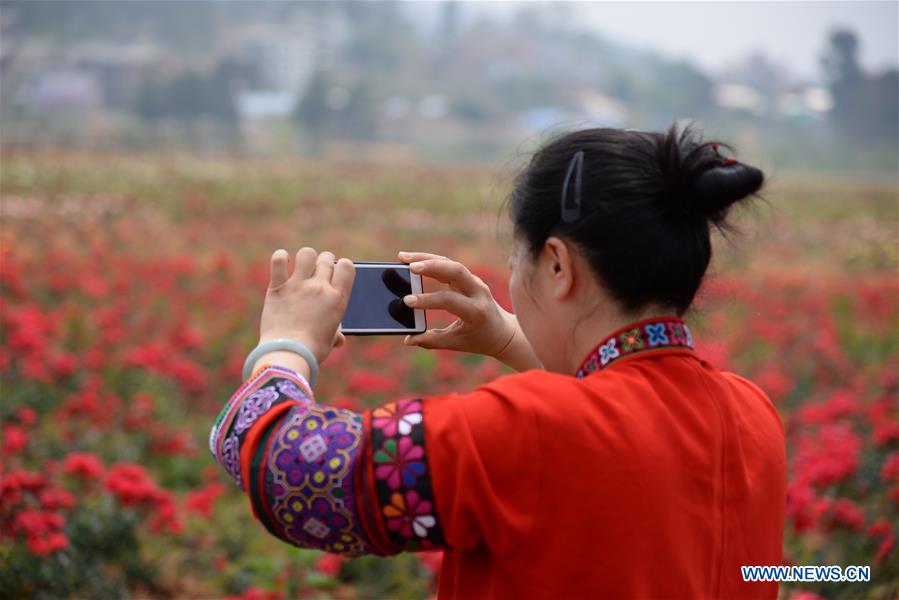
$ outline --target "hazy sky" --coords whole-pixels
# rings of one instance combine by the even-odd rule
[[[572,2],[570,9],[579,16],[580,23],[612,39],[637,46],[657,49],[670,56],[686,57],[709,71],[715,71],[758,50],[785,66],[792,75],[817,79],[821,76],[818,58],[824,49],[828,32],[836,26],[848,26],[860,36],[859,58],[866,70],[878,70],[899,63],[899,14],[897,1],[847,1],[833,2],[811,1],[755,1],[749,2],[727,1],[701,2],[666,1],[643,2],[631,0],[627,2],[597,1]],[[529,2],[511,2],[468,0],[464,3],[465,11],[480,11],[498,16],[510,14]]]

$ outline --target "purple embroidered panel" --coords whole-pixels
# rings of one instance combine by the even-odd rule
[[[273,435],[269,450],[259,447],[256,452],[264,452],[264,473],[263,510],[267,512],[279,537],[297,546],[354,556],[368,553],[369,549],[356,511],[354,475],[357,460],[365,445],[362,416],[349,410],[321,406],[314,403],[293,407]]]
[[[442,528],[437,518],[434,496],[426,454],[422,399],[411,398],[385,404],[372,411],[371,439],[376,493],[380,510],[390,541],[400,548],[411,551],[447,547]]]
[[[575,376],[580,379],[624,357],[641,352],[666,348],[685,348],[693,350],[693,338],[689,327],[682,319],[675,317],[666,317],[646,320],[634,323],[613,333],[594,348],[582,362]]]

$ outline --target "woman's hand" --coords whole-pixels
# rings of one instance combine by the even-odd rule
[[[420,252],[399,252],[398,257],[405,262],[411,262],[410,268],[415,273],[428,276],[449,285],[451,289],[406,296],[405,303],[409,306],[418,309],[444,309],[460,318],[448,326],[405,337],[404,343],[430,349],[447,349],[487,355],[496,358],[517,369],[541,367],[523,335],[514,314],[508,312],[497,303],[486,283],[462,264],[440,255]],[[508,362],[509,351],[514,345],[516,349],[514,363]],[[521,361],[521,354],[529,354],[531,358]],[[521,352],[521,344],[526,345],[529,352]]]
[[[292,274],[288,274],[289,253],[282,249],[276,250],[271,257],[271,274],[261,318],[260,331],[260,342],[281,337],[298,340],[308,346],[319,363],[325,360],[333,347],[341,346],[345,340],[344,335],[337,330],[346,310],[355,275],[355,267],[349,258],[341,258],[335,265],[333,252],[324,251],[319,254],[311,247],[304,247],[296,253],[296,259]]]

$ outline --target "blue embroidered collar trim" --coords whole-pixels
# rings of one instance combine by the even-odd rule
[[[576,373],[576,377],[580,379],[607,366],[612,363],[625,357],[643,352],[674,348],[683,348],[693,351],[692,334],[686,323],[680,317],[672,316],[670,317],[656,317],[632,323],[616,331],[595,347],[582,362]]]

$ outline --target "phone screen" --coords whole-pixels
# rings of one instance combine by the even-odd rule
[[[347,308],[341,324],[341,329],[415,329],[415,317],[413,309],[405,305],[402,299],[406,295],[412,293],[409,267],[362,267],[357,264],[353,286]]]

